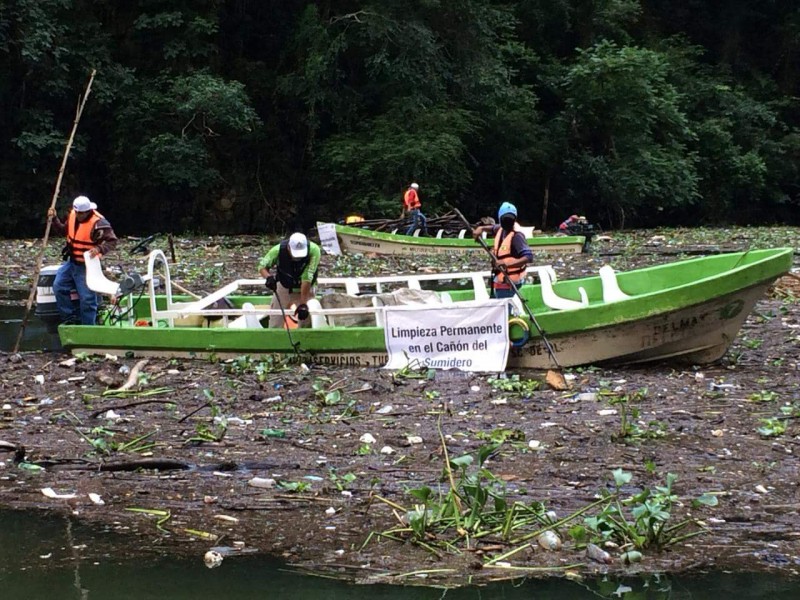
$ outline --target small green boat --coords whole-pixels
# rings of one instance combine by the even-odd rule
[[[371,253],[385,255],[436,255],[469,252],[483,252],[481,245],[473,239],[465,229],[460,232],[458,237],[452,238],[419,236],[377,231],[345,225],[334,224],[340,250],[349,253]],[[563,253],[582,253],[586,245],[586,236],[560,236],[532,235],[526,238],[529,246],[534,252]],[[323,226],[332,224],[317,223],[318,230]],[[324,238],[322,246],[326,246]],[[320,233],[322,239],[324,234]]]
[[[561,367],[595,364],[624,364],[673,359],[699,365],[722,358],[758,299],[777,278],[791,269],[793,253],[791,247],[714,255],[618,273],[604,266],[597,276],[556,282],[551,267],[532,267],[539,281],[521,286],[520,291],[546,335]],[[151,252],[143,295],[130,294],[119,304],[120,318],[113,324],[93,326],[61,325],[58,332],[64,348],[76,353],[182,357],[295,355],[290,336],[304,362],[349,366],[383,366],[387,359],[382,317],[386,308],[370,298],[385,291],[391,283],[419,290],[431,280],[450,279],[453,289],[447,292],[423,291],[456,308],[464,301],[486,298],[489,272],[350,279],[340,278],[319,279],[319,288],[345,285],[344,296],[363,306],[325,308],[317,301],[312,308],[313,327],[288,331],[261,327],[261,319],[278,311],[269,310],[270,297],[242,293],[249,287],[263,290],[263,280],[238,280],[201,299],[172,296],[166,257],[158,250]],[[506,366],[513,368],[550,368],[555,366],[535,326],[522,314],[508,330],[512,345]],[[114,285],[105,280],[95,287],[94,277],[86,277],[92,287],[111,294]],[[362,318],[360,326],[342,326],[343,317]],[[210,308],[223,297],[234,307]],[[160,279],[166,292],[160,295],[153,282]],[[366,284],[377,288],[375,294],[363,294]],[[317,295],[324,302],[327,295]]]

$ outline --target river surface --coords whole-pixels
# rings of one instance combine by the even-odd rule
[[[444,598],[458,600],[593,600],[600,598],[631,600],[796,600],[800,595],[800,581],[783,579],[767,574],[747,574],[715,573],[694,577],[675,578],[652,576],[646,579],[604,579],[575,582],[564,579],[534,580],[499,583],[486,587],[468,587],[452,590],[436,589],[416,586],[354,585],[335,580],[298,573],[277,561],[256,556],[227,557],[218,568],[208,569],[202,559],[207,547],[198,542],[196,559],[176,559],[145,554],[145,558],[131,558],[130,541],[116,533],[87,527],[71,517],[0,511],[0,598],[7,600],[127,599],[228,600],[252,598],[306,600],[432,600]]]
[[[14,348],[22,325],[28,293],[16,290],[0,290],[0,351],[8,352]],[[60,350],[61,347],[57,333],[49,331],[44,322],[34,314],[34,308],[31,308],[19,349],[23,351],[33,351],[38,350],[47,351]]]
[[[0,510],[0,600],[125,599],[224,600],[247,598],[310,600],[324,599],[421,600],[445,598],[455,600],[585,600],[601,598],[632,600],[718,600],[722,598],[741,600],[794,600],[800,597],[800,581],[766,574],[719,573],[677,578],[651,576],[646,579],[604,579],[576,582],[561,578],[495,584],[489,587],[446,590],[414,586],[356,585],[295,572],[278,561],[255,556],[227,557],[219,568],[207,569],[202,559],[207,547],[198,542],[196,559],[177,559],[159,556],[155,551],[131,552],[130,540],[114,532],[86,527],[77,518]],[[10,351],[15,344],[24,314],[24,302],[0,294],[1,302],[17,301],[14,305],[0,305],[0,351]],[[42,321],[31,313],[20,349],[56,351],[60,348],[57,335],[49,332]],[[0,454],[0,479],[4,470],[11,468],[10,455]],[[424,579],[415,582],[424,586]]]

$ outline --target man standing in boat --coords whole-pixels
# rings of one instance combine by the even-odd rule
[[[494,234],[493,258],[494,274],[492,285],[492,293],[494,298],[509,298],[514,296],[514,292],[509,280],[519,287],[522,283],[525,277],[527,265],[532,261],[533,256],[523,233],[516,228],[517,212],[516,206],[508,202],[503,202],[498,211],[498,218],[499,224],[479,226],[473,229],[473,235],[477,240],[484,232]]]
[[[67,241],[63,254],[65,261],[56,273],[53,285],[53,289],[61,322],[67,324],[95,325],[97,319],[98,295],[87,286],[84,252],[89,251],[92,256],[99,258],[114,250],[118,240],[108,220],[96,210],[97,205],[85,196],[79,196],[74,199],[72,208],[65,223],[60,220],[54,208],[47,210],[54,229],[57,233],[66,233]],[[71,296],[73,290],[77,292],[80,310],[76,313]]]
[[[409,214],[411,218],[411,223],[405,234],[411,236],[416,229],[420,229],[423,235],[427,235],[427,221],[425,216],[421,211],[421,203],[418,192],[419,185],[412,182],[404,194],[403,201],[403,209],[401,213],[401,218]]]
[[[265,279],[265,286],[274,293],[271,308],[288,311],[292,305],[297,305],[294,314],[302,328],[310,326],[309,312],[307,302],[315,296],[314,291],[321,254],[319,245],[308,240],[304,234],[297,232],[271,248],[258,264],[260,273]],[[280,327],[284,325],[283,315],[271,315],[268,327]],[[269,272],[275,266],[275,275]]]

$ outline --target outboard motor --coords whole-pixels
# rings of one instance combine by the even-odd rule
[[[52,333],[56,333],[60,322],[60,318],[53,289],[53,284],[60,265],[51,265],[41,268],[37,282],[36,305],[34,314],[45,323],[48,332]],[[76,290],[71,290],[71,299],[77,310],[79,306],[79,298]]]

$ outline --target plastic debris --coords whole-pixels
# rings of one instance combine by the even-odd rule
[[[620,562],[624,565],[629,565],[635,563],[641,562],[643,556],[641,552],[633,550],[622,553],[620,557]]]
[[[223,560],[223,556],[218,551],[210,550],[205,553],[204,558],[204,562],[206,566],[210,569],[218,567],[222,564]]]
[[[332,507],[330,507],[326,509],[325,513],[330,516],[332,516],[336,514],[336,509]]]
[[[43,375],[39,374],[34,377],[35,382],[40,385],[43,385],[45,380]]]
[[[235,517],[227,515],[222,514],[218,514],[213,516],[214,519],[221,521],[232,523],[234,524],[239,522],[239,519]]]
[[[104,501],[99,494],[93,493],[89,493],[88,496],[91,501],[96,505],[104,505],[105,503]]]
[[[362,443],[369,444],[373,444],[377,441],[373,435],[369,433],[365,433],[360,438],[360,442]]]
[[[562,546],[562,541],[556,533],[550,530],[546,530],[537,536],[537,543],[543,548],[547,550],[559,550]]]
[[[612,558],[610,554],[601,548],[595,545],[596,544],[588,543],[586,549],[587,557],[596,562],[604,564],[609,564],[612,562]]]
[[[381,454],[390,455],[395,453],[396,451],[390,446],[386,445],[381,448],[380,452]]]
[[[60,494],[54,491],[50,486],[46,488],[42,488],[41,491],[46,497],[53,499],[72,499],[78,496],[74,493]]]
[[[412,445],[416,445],[424,443],[423,442],[423,440],[420,436],[410,435],[408,437],[407,435],[407,440],[408,444]]]
[[[382,407],[375,412],[378,414],[389,414],[393,410],[393,406],[391,405],[387,405]]]
[[[276,483],[275,479],[258,477],[254,477],[247,482],[247,484],[253,487],[269,489],[274,487]]]

